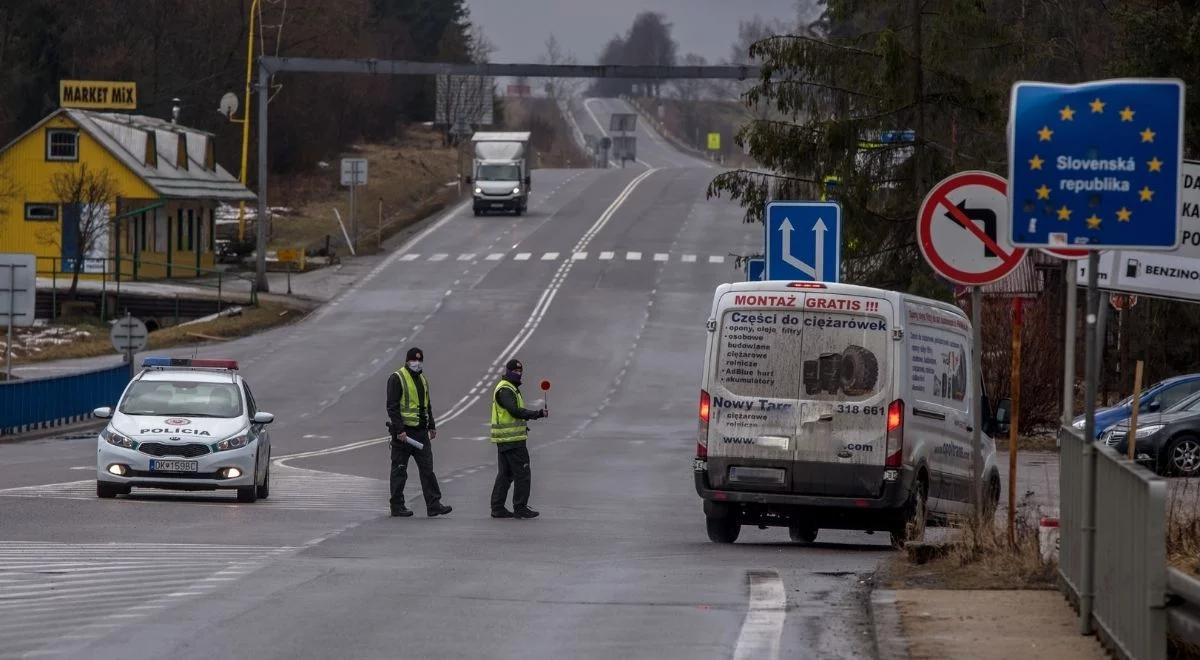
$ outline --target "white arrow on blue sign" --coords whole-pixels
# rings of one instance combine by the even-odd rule
[[[765,279],[770,280],[785,280],[839,282],[841,251],[841,207],[835,202],[798,202],[772,202],[767,205],[765,228]]]

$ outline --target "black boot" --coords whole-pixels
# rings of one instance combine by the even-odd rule
[[[404,507],[398,508],[391,508],[391,517],[410,517],[414,515],[413,511]]]
[[[540,515],[538,511],[532,509],[527,506],[524,507],[515,508],[513,516],[518,519],[530,519],[538,517]]]
[[[501,508],[492,510],[491,515],[492,518],[503,518],[505,519],[514,517],[514,513],[505,508]]]
[[[433,517],[450,514],[453,510],[451,506],[440,504],[427,508],[427,513],[428,517]]]

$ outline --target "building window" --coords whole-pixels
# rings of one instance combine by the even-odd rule
[[[40,203],[25,203],[25,220],[30,221],[56,221],[58,218],[58,208],[56,204]]]
[[[184,251],[184,218],[183,209],[177,209],[176,236],[176,251]]]
[[[78,151],[78,131],[73,130],[51,129],[46,132],[46,159],[50,161],[77,161],[79,156]]]
[[[195,234],[194,212],[192,209],[188,209],[187,214],[187,233],[186,250],[191,251],[195,250],[194,240]]]

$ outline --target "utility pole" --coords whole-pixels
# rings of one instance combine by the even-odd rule
[[[258,120],[258,178],[256,237],[256,292],[270,292],[266,272],[266,256],[268,225],[267,193],[268,189],[267,177],[268,149],[267,133],[268,129],[267,110],[269,95],[269,70],[260,58],[258,66],[258,83],[257,88],[259,109]]]

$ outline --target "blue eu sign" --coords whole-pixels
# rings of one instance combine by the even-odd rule
[[[1180,243],[1180,223],[1184,87],[1182,81],[1127,79],[1069,85],[1023,82],[1014,85],[1011,107],[1009,143],[1009,191],[1012,245],[1024,247],[1070,247],[1092,249],[1130,248],[1172,250]]]

